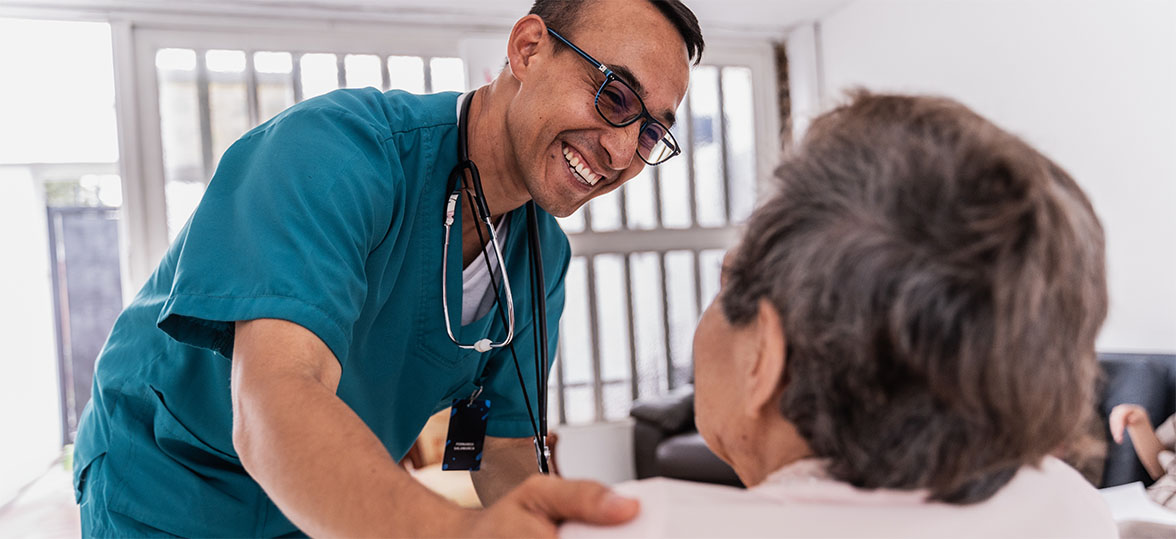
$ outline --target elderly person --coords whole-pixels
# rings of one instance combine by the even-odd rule
[[[1076,471],[1048,454],[1066,442],[1091,408],[1096,370],[1094,342],[1107,308],[1102,229],[1086,196],[1065,171],[1022,141],[949,99],[862,94],[814,122],[800,149],[777,171],[779,191],[752,215],[741,243],[724,261],[722,290],[703,315],[695,335],[696,423],[708,446],[736,471],[749,490],[657,479],[623,485],[618,490],[642,499],[642,514],[628,526],[609,530],[576,525],[564,526],[565,535],[672,536],[1018,536],[1115,537],[1116,527],[1100,496]]]

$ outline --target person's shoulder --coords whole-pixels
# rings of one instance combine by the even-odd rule
[[[1012,480],[993,497],[994,508],[1000,508],[1008,514],[1018,514],[1026,517],[1020,524],[1024,526],[1033,526],[1036,531],[1048,532],[1054,535],[1081,536],[1114,536],[1116,528],[1113,518],[1105,501],[1096,488],[1083,478],[1079,472],[1061,460],[1048,455],[1036,466],[1028,465],[1023,467]]]
[[[422,95],[414,94],[399,90],[391,90],[380,95],[381,111],[392,133],[404,133],[418,130],[439,128],[448,129],[455,129],[458,121],[457,112],[457,101],[460,95],[456,92],[443,92],[435,94]]]
[[[606,527],[577,523],[567,523],[560,528],[560,536],[566,538],[611,537],[669,537],[680,536],[689,529],[689,535],[704,536],[722,536],[739,529],[726,519],[727,510],[734,508],[741,512],[750,511],[757,513],[763,503],[753,494],[746,490],[728,486],[702,483],[663,478],[652,478],[618,484],[612,488],[617,494],[639,500],[640,508],[638,516],[628,523],[618,526]]]
[[[456,123],[456,102],[457,94],[453,92],[429,95],[416,95],[397,90],[382,92],[371,87],[360,89],[340,89],[306,100],[291,107],[256,128],[244,138],[254,135],[280,133],[287,135],[308,132],[321,136],[329,136],[349,138],[357,136],[382,140],[397,134],[435,127],[453,128]]]
[[[1082,477],[1080,473],[1062,460],[1052,456],[1045,456],[1037,466],[1025,466],[1014,478],[1010,485],[1020,481],[1026,488],[1046,488],[1051,489],[1064,488],[1073,492],[1085,492],[1097,496],[1097,489]]]
[[[681,480],[662,477],[655,477],[641,480],[626,481],[615,486],[614,490],[620,494],[631,497],[672,499],[679,498],[711,497],[726,498],[733,496],[742,498],[748,491],[744,489],[723,485]]]

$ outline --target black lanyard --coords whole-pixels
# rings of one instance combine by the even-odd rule
[[[533,431],[537,460],[540,473],[548,474],[550,453],[546,443],[548,399],[547,382],[549,367],[549,351],[547,338],[546,295],[541,245],[538,230],[537,209],[533,200],[526,203],[529,253],[529,279],[531,286],[531,306],[534,320],[532,326],[535,350],[534,359],[535,363],[538,418],[532,410],[529,396],[514,347],[514,340],[508,344]],[[457,193],[464,190],[468,193],[472,183],[473,193],[468,197],[471,213],[477,221],[489,221],[491,216],[484,194],[478,170],[474,162],[469,158],[467,133],[469,112],[476,90],[468,95],[461,105],[458,122],[458,162],[449,175],[448,192]],[[495,298],[495,307],[504,326],[508,324],[506,312],[498,290],[499,284],[491,267],[480,225],[475,224],[482,257],[487,265]],[[484,375],[475,384],[479,393],[484,383]],[[462,188],[458,187],[458,178],[462,178]]]

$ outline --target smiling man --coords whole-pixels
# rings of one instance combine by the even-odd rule
[[[96,366],[93,396],[76,437],[75,482],[85,535],[276,536],[280,535],[385,536],[551,535],[563,519],[610,525],[633,518],[636,502],[612,496],[602,485],[538,476],[532,437],[537,409],[536,327],[547,327],[548,351],[555,349],[570,247],[552,216],[566,216],[591,199],[618,188],[642,169],[678,154],[669,128],[703,46],[696,18],[681,2],[662,0],[539,1],[510,31],[507,68],[493,82],[469,94],[412,95],[397,91],[341,90],[301,103],[243,136],[224,155],[201,203],[149,281],[118,320]],[[461,510],[419,485],[398,465],[429,416],[457,401],[484,402],[485,455],[473,480],[487,510]],[[529,280],[533,233],[543,246],[536,257],[547,271],[542,283]],[[546,317],[537,321],[529,307],[536,292],[547,301]],[[499,291],[510,291],[513,282],[513,315],[508,319]],[[539,207],[532,225],[524,205],[533,200]],[[469,162],[459,156],[461,134],[468,143]],[[449,222],[461,238],[449,244]]]

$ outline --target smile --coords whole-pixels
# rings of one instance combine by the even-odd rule
[[[568,165],[569,169],[573,172],[575,177],[583,183],[589,186],[593,186],[604,177],[593,172],[581,155],[565,145],[563,149],[563,153]]]

